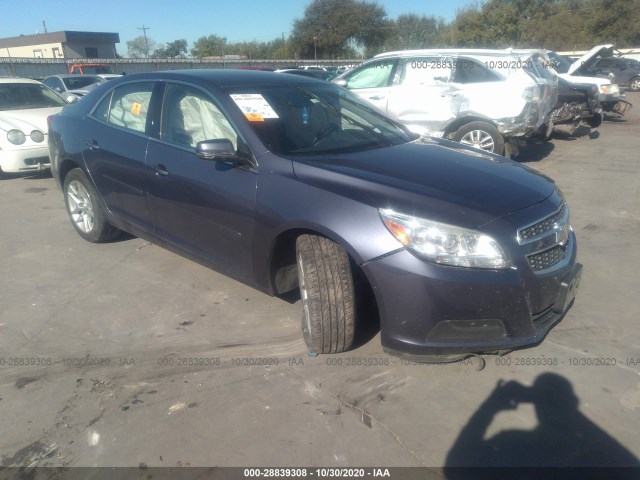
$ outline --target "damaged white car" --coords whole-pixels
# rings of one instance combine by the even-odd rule
[[[47,117],[59,113],[67,103],[54,92],[39,82],[33,80],[20,78],[0,78],[0,177],[5,173],[16,173],[42,170],[50,167],[50,163],[47,140]]]
[[[631,107],[631,103],[627,101],[621,93],[619,86],[616,82],[615,75],[611,74],[607,76],[596,76],[589,72],[589,68],[597,59],[611,54],[614,45],[600,45],[593,48],[589,51],[573,62],[555,52],[549,51],[547,53],[551,61],[551,65],[556,72],[558,76],[572,83],[593,84],[597,86],[599,94],[599,102],[604,111],[617,113],[622,115]]]
[[[334,82],[351,90],[415,132],[447,138],[488,151],[513,157],[517,154],[519,141],[540,137],[548,137],[553,130],[550,115],[557,98],[557,78],[545,68],[546,57],[542,51],[515,54],[502,50],[480,50],[459,49],[455,50],[415,50],[384,53],[339,76]]]

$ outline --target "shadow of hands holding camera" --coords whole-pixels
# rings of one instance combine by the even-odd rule
[[[537,377],[531,388],[514,381],[506,382],[501,381],[464,427],[447,456],[445,471],[447,478],[473,478],[465,476],[463,471],[447,467],[542,467],[546,466],[561,467],[589,467],[640,466],[637,458],[616,440],[582,414],[578,409],[579,401],[569,381],[557,374],[546,373]],[[533,403],[539,424],[534,430],[504,430],[485,440],[486,432],[497,413],[515,409],[522,403]]]

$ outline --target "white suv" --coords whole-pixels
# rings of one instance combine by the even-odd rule
[[[458,49],[454,50],[413,50],[384,53],[337,77],[334,82],[351,90],[415,132],[444,137],[496,153],[515,157],[519,140],[537,136],[548,137],[553,127],[549,117],[557,98],[557,79],[545,66],[548,61],[543,51],[516,54],[502,50],[480,50]]]

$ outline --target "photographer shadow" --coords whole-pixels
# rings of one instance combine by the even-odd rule
[[[578,411],[579,400],[573,391],[571,383],[562,376],[552,373],[544,373],[537,377],[532,387],[527,387],[515,381],[499,383],[491,394],[473,415],[461,432],[447,456],[444,472],[447,479],[456,480],[484,478],[495,478],[496,472],[483,467],[636,467],[633,472],[629,469],[616,469],[618,474],[608,478],[632,478],[625,475],[637,474],[640,463],[634,455],[616,440]],[[485,440],[486,432],[496,415],[502,411],[516,409],[519,403],[533,403],[539,424],[534,430],[516,430],[502,431]],[[522,469],[518,474],[518,478],[538,478],[541,472],[534,472],[532,477],[527,476]]]

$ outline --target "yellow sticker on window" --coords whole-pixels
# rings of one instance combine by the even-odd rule
[[[246,112],[245,115],[248,121],[257,122],[264,122],[264,118],[263,117],[260,113],[252,112]]]
[[[131,107],[131,112],[132,114],[137,116],[140,115],[143,106],[142,104],[138,102],[134,102]]]

